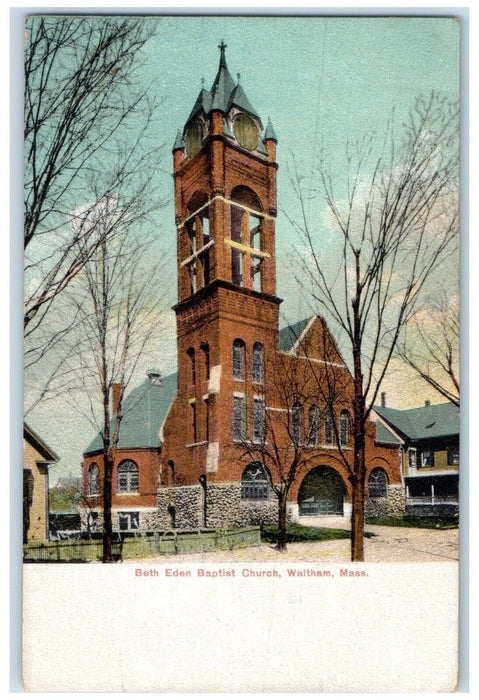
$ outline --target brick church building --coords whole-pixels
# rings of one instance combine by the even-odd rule
[[[352,378],[322,317],[314,316],[279,330],[280,300],[276,293],[275,221],[276,217],[277,137],[269,120],[266,129],[239,82],[235,83],[226,66],[225,46],[221,43],[219,68],[211,89],[201,89],[182,132],[178,132],[173,151],[177,237],[178,299],[176,306],[178,374],[161,378],[151,371],[146,381],[126,398],[114,477],[113,522],[120,529],[150,529],[236,526],[277,520],[277,502],[269,482],[277,483],[296,458],[288,500],[289,518],[350,514],[351,490],[346,463],[352,459],[351,420]],[[371,422],[367,425],[368,508],[374,512],[398,512],[404,508],[399,442],[384,424]],[[90,518],[101,519],[101,447],[97,437],[83,455],[83,488],[89,499]]]

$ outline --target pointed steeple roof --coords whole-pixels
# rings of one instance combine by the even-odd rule
[[[231,94],[228,105],[228,109],[234,105],[240,109],[245,111],[254,116],[260,119],[258,114],[247,97],[239,81]]]
[[[212,96],[209,91],[204,88],[202,88],[193,107],[187,120],[188,123],[198,112],[203,111],[206,116],[211,109],[212,101]]]
[[[266,140],[271,139],[277,141],[278,140],[270,118],[268,118],[268,122],[267,125],[263,139]]]
[[[183,150],[185,147],[185,142],[183,138],[182,134],[180,130],[178,130],[177,133],[175,141],[173,147],[173,151],[179,149]]]
[[[225,50],[227,46],[223,40],[218,48],[220,49],[220,61],[218,71],[210,91],[213,97],[212,105],[211,108],[220,110],[224,112],[227,110],[230,97],[235,87],[233,79],[228,70],[225,57]]]

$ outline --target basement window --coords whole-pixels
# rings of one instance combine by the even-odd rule
[[[121,512],[118,514],[119,520],[119,529],[122,531],[139,530],[139,512]]]

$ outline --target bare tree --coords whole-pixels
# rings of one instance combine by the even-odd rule
[[[460,345],[459,303],[457,295],[448,299],[442,298],[417,311],[412,318],[405,330],[404,338],[399,347],[399,355],[417,374],[443,397],[457,406],[460,405],[459,359]]]
[[[47,325],[54,302],[94,255],[100,242],[91,221],[97,205],[107,197],[113,197],[120,205],[118,212],[124,227],[143,219],[161,203],[154,177],[158,164],[159,144],[149,143],[149,129],[156,105],[146,89],[139,89],[134,85],[140,64],[141,49],[154,33],[153,23],[137,18],[113,17],[57,16],[31,16],[26,23],[25,75],[24,101],[25,105],[25,202],[24,209],[25,283],[24,321],[27,364],[33,364],[61,342],[71,323]],[[114,235],[115,225],[108,234]]]
[[[351,358],[354,387],[353,416],[353,466],[350,478],[353,490],[351,528],[351,556],[353,561],[364,560],[364,507],[366,474],[365,453],[366,422],[376,401],[381,384],[396,351],[401,333],[416,311],[422,294],[443,261],[454,250],[458,232],[458,107],[435,94],[417,99],[398,141],[391,124],[377,156],[377,140],[371,139],[347,150],[347,185],[341,193],[323,154],[318,169],[320,187],[329,213],[329,224],[336,238],[337,251],[326,248],[317,221],[312,226],[307,211],[307,199],[312,196],[301,179],[296,176],[294,183],[301,208],[300,220],[289,219],[302,237],[306,247],[301,251],[311,295],[346,343]]]
[[[90,255],[70,289],[69,298],[72,311],[77,320],[75,332],[70,334],[65,342],[64,373],[69,375],[69,395],[77,409],[81,410],[100,434],[103,446],[102,453],[101,486],[103,502],[103,561],[112,562],[112,476],[123,417],[123,401],[124,395],[145,353],[157,350],[161,328],[159,313],[161,306],[161,296],[155,286],[161,266],[151,259],[151,250],[127,229],[117,231],[114,239],[109,236],[111,221],[117,218],[118,203],[111,199],[106,199],[97,206],[95,234],[99,239],[95,254]],[[119,385],[114,416],[109,403],[113,384]],[[78,398],[80,394],[88,403],[85,410]]]
[[[264,476],[268,481],[278,503],[278,550],[287,551],[287,503],[291,487],[310,464],[317,463],[320,427],[328,421],[336,435],[340,455],[332,457],[339,462],[345,461],[349,469],[348,456],[340,443],[337,425],[340,410],[346,406],[351,395],[351,378],[347,369],[337,363],[338,354],[324,321],[320,319],[321,329],[316,346],[305,338],[288,353],[276,352],[266,358],[263,385],[263,397],[255,401],[251,436],[244,432],[241,442],[242,453],[261,469]]]

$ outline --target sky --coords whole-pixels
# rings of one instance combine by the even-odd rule
[[[219,56],[218,45],[222,39],[227,43],[226,60],[233,78],[240,72],[242,86],[265,125],[270,116],[278,139],[278,214],[276,233],[277,295],[284,299],[282,310],[284,321],[293,322],[310,314],[310,306],[294,278],[295,265],[291,254],[298,240],[286,216],[294,218],[299,209],[289,179],[294,158],[299,174],[306,178],[311,175],[321,146],[330,153],[335,167],[339,188],[344,185],[345,173],[341,168],[345,145],[373,132],[382,134],[394,108],[396,124],[405,120],[416,96],[438,89],[453,98],[459,95],[459,26],[457,20],[444,18],[248,17],[204,17],[152,17],[156,25],[156,35],[143,50],[143,65],[139,78],[159,100],[160,106],[153,125],[153,136],[163,147],[164,155],[158,179],[159,196],[170,199],[168,205],[159,211],[155,223],[159,248],[164,252],[167,263],[158,284],[169,290],[168,306],[176,302],[176,234],[174,220],[171,149],[178,129],[182,129],[201,87],[201,78],[210,88],[217,71]],[[77,416],[66,414],[60,402],[30,415],[29,422],[61,457],[60,463],[51,470],[52,478],[61,473],[78,473],[82,451],[92,437],[92,426],[83,425]],[[383,387],[390,398],[388,404],[397,407],[415,406],[425,390],[413,376],[393,371]],[[156,358],[145,359],[145,366],[159,366],[164,375],[175,370],[174,314],[168,311],[165,338]],[[459,277],[454,262],[450,277],[454,287]],[[320,218],[320,204],[309,213]],[[325,232],[324,248],[331,244]],[[441,400],[429,394],[423,398]]]

